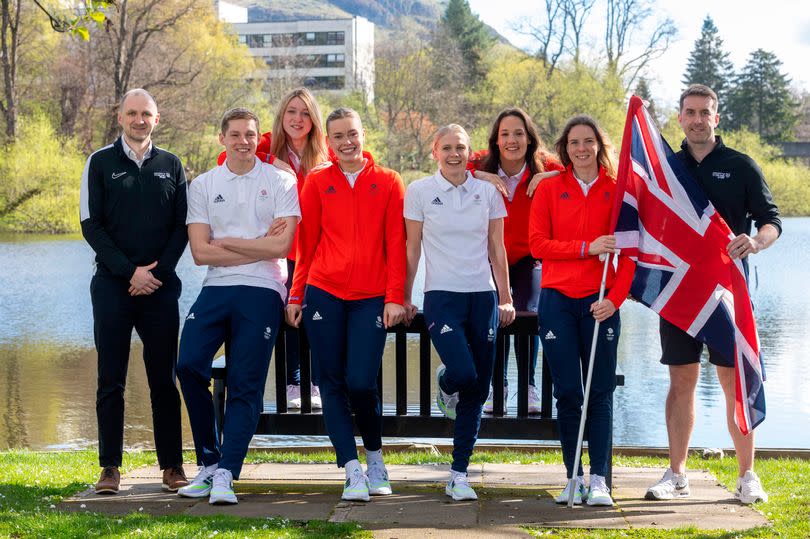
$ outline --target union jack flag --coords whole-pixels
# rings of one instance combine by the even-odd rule
[[[637,266],[631,290],[632,296],[670,322],[726,358],[734,358],[736,381],[735,421],[742,434],[747,434],[765,419],[764,377],[761,360],[759,340],[743,267],[740,259],[731,259],[725,248],[735,236],[657,129],[639,97],[633,96],[630,100],[622,143],[612,217],[618,248],[637,262]]]

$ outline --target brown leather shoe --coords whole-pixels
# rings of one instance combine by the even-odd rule
[[[116,494],[119,492],[120,478],[120,473],[117,466],[108,466],[103,468],[99,481],[95,484],[95,494]]]
[[[162,489],[163,491],[176,492],[180,488],[188,485],[190,483],[187,479],[182,465],[166,468],[163,472],[163,478]]]

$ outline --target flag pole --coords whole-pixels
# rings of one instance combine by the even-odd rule
[[[591,386],[594,361],[600,323],[597,319],[595,323],[591,346],[582,407],[575,456],[572,468],[572,473],[568,483],[569,494],[567,504],[569,508],[573,507],[574,496],[577,485],[577,475],[579,468],[579,463],[581,456],[590,390]],[[610,253],[606,253],[603,270],[598,299],[598,304],[604,300],[607,273],[611,257]]]

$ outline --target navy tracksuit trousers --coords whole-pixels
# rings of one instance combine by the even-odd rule
[[[573,469],[579,425],[584,397],[584,387],[595,322],[589,306],[598,299],[598,294],[580,298],[571,298],[553,289],[545,288],[541,291],[539,307],[539,332],[551,372],[554,396],[557,400],[557,420],[564,461],[569,478]],[[617,349],[620,332],[620,317],[618,309],[611,317],[600,323],[586,422],[585,436],[587,440],[592,474],[606,476],[611,447],[612,415],[612,400],[615,387],[615,373],[617,361]],[[577,466],[577,475],[583,475],[581,461]]]
[[[468,292],[427,291],[425,295],[423,311],[432,341],[446,369],[440,382],[445,393],[459,393],[454,430],[454,442],[452,470],[465,473],[478,435],[483,404],[488,396],[495,359],[495,344],[498,325],[497,297],[494,291]]]
[[[384,304],[384,296],[358,300],[344,300],[314,286],[307,285],[302,310],[302,321],[309,341],[314,369],[317,374],[323,406],[324,421],[332,444],[336,450],[337,465],[342,468],[345,463],[358,458],[353,430],[352,411],[366,450],[377,451],[382,447],[382,414],[377,383],[386,337],[382,319]]]
[[[218,463],[219,467],[229,470],[237,480],[250,442],[255,432],[260,414],[263,409],[263,393],[271,356],[281,320],[282,304],[280,295],[272,289],[252,286],[205,286],[187,315],[181,338],[177,373],[187,408],[193,435],[198,464],[207,466]],[[209,388],[214,355],[227,338],[229,342],[227,360],[226,401],[222,447],[217,434],[212,396]]]

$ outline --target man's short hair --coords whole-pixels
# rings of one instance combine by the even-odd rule
[[[122,97],[119,103],[118,112],[123,114],[124,110],[124,105],[127,98],[133,95],[141,95],[145,97],[154,104],[156,110],[158,108],[157,103],[154,97],[147,91],[141,88],[135,88],[127,91]]]
[[[221,122],[221,132],[224,136],[229,126],[229,122],[233,120],[242,119],[252,120],[255,121],[257,133],[260,133],[260,124],[258,116],[247,108],[232,108],[224,113]]]
[[[701,84],[692,84],[682,92],[679,102],[679,111],[683,110],[683,104],[686,97],[693,96],[709,97],[713,100],[716,112],[718,108],[718,98],[716,93],[708,86]]]

